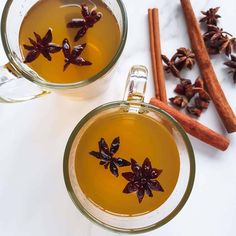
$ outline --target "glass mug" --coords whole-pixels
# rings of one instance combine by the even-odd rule
[[[63,84],[48,82],[38,75],[37,72],[28,67],[23,61],[19,45],[19,37],[18,37],[21,24],[25,16],[32,6],[36,4],[40,0],[7,0],[2,16],[1,25],[1,35],[4,49],[9,61],[10,62],[0,68],[0,101],[5,102],[17,102],[29,100],[39,97],[46,94],[51,91],[54,91],[63,95],[69,95],[82,98],[97,94],[108,82],[106,81],[110,79],[110,73],[121,55],[125,45],[127,36],[127,27],[128,27],[126,10],[121,0],[102,0],[112,12],[118,23],[121,34],[120,44],[116,53],[108,65],[95,75],[80,82]],[[78,2],[79,1],[74,0],[62,0],[71,4]],[[82,3],[85,3],[90,0],[86,0]]]
[[[193,186],[195,175],[195,162],[194,153],[190,142],[183,128],[179,125],[177,121],[164,111],[144,102],[144,96],[146,87],[147,75],[147,69],[143,66],[134,66],[130,71],[128,78],[124,100],[108,103],[98,107],[86,115],[76,126],[69,139],[65,150],[63,167],[65,183],[69,194],[76,207],[89,219],[110,230],[129,233],[146,232],[159,227],[165,224],[173,218],[184,206],[191,192]],[[178,150],[179,156],[179,175],[175,186],[172,192],[168,197],[165,202],[156,209],[145,214],[128,216],[114,214],[99,207],[97,203],[87,197],[79,183],[76,170],[79,164],[76,164],[77,158],[82,158],[83,146],[80,150],[79,145],[85,144],[82,140],[84,134],[86,134],[87,130],[99,120],[105,119],[111,114],[119,114],[119,116],[126,114],[137,114],[142,117],[148,117],[163,125],[174,141]],[[130,130],[123,128],[126,136],[130,135]],[[122,125],[117,125],[116,130],[122,130]],[[85,184],[89,189],[89,180],[86,179]],[[92,168],[91,165],[86,165],[80,168]],[[134,121],[135,129],[141,129]],[[87,135],[87,139],[91,142],[91,136]],[[165,143],[162,148],[170,148]],[[148,139],[148,137],[141,137],[141,144],[143,139]],[[105,133],[109,129],[102,127]],[[150,143],[150,137],[146,144]],[[152,129],[151,132],[158,132]],[[94,183],[99,180],[94,179]],[[111,184],[112,189],[115,184]],[[93,175],[99,176],[98,173]],[[93,187],[91,191],[95,191]],[[103,180],[106,181],[108,177]],[[87,151],[84,153],[87,155]],[[130,138],[129,136],[128,143]]]

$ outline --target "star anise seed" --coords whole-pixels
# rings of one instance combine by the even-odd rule
[[[23,47],[27,50],[29,51],[25,58],[24,63],[29,63],[33,61],[38,58],[38,57],[41,53],[49,62],[52,59],[50,54],[53,53],[59,52],[61,50],[61,46],[60,46],[56,44],[52,43],[52,29],[49,29],[46,34],[42,39],[41,36],[35,32],[34,33],[36,40],[36,41],[30,38],[29,39],[31,45],[27,45],[23,44]]]
[[[75,46],[71,51],[71,47],[69,43],[68,39],[64,39],[62,45],[62,49],[65,59],[64,72],[70,64],[73,64],[79,66],[87,66],[92,65],[92,63],[86,60],[80,56],[84,49],[85,49],[86,45],[86,44],[79,45]]]
[[[217,24],[218,17],[219,18],[221,18],[221,16],[217,14],[216,14],[220,8],[221,7],[218,7],[214,8],[210,8],[208,11],[204,12],[206,11],[201,11],[202,14],[206,16],[204,17],[199,21],[202,22],[206,22],[206,24],[218,25]]]
[[[150,197],[154,197],[152,191],[157,191],[164,192],[164,190],[161,185],[156,179],[162,172],[163,171],[155,168],[152,168],[151,162],[148,157],[147,159],[146,157],[141,167],[134,159],[131,159],[131,166],[132,172],[128,172],[122,173],[122,176],[129,182],[125,187],[123,191],[123,193],[130,194],[128,193],[136,192],[136,193],[139,203],[141,203],[144,197],[145,193]]]
[[[67,25],[68,28],[79,28],[79,29],[74,39],[75,42],[85,35],[88,29],[94,26],[94,24],[98,22],[101,18],[102,17],[102,13],[100,12],[96,12],[96,10],[92,10],[90,13],[88,6],[85,4],[81,4],[81,13],[83,17],[83,19],[79,18],[72,19]]]
[[[117,137],[112,141],[111,145],[110,150],[104,138],[101,138],[99,142],[98,143],[99,149],[98,153],[97,151],[91,151],[89,154],[96,158],[100,160],[99,164],[104,166],[105,169],[108,169],[109,166],[110,171],[113,175],[117,177],[119,176],[118,167],[130,166],[128,165],[132,164],[128,161],[122,158],[118,157],[114,157],[114,155],[118,150],[120,146],[120,139],[121,138]]]

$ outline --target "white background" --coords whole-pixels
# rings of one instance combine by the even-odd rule
[[[145,64],[151,70],[149,47],[147,12],[148,7],[158,7],[161,12],[162,51],[169,56],[173,54],[176,48],[183,46],[188,47],[190,46],[181,8],[178,0],[167,1],[163,0],[124,0],[129,18],[129,31],[127,43],[119,64],[112,79],[113,81],[107,91],[96,98],[84,101],[72,101],[67,98],[52,94],[36,100],[19,104],[0,104],[0,236],[7,236],[108,236],[119,235],[105,230],[90,222],[76,209],[68,195],[64,184],[62,166],[64,149],[69,136],[75,126],[81,118],[98,105],[111,101],[122,99],[123,92],[128,71],[133,64]],[[168,224],[154,231],[142,235],[175,236],[228,236],[235,235],[236,211],[236,134],[228,135],[232,143],[226,152],[219,151],[195,139],[190,137],[195,151],[197,168],[195,183],[191,196],[182,211]],[[235,0],[226,0],[222,1],[212,0],[192,0],[195,11],[200,17],[200,10],[205,10],[211,7],[221,6],[221,26],[236,36],[235,18],[236,6]],[[213,60],[220,82],[234,111],[236,111],[236,87],[222,65],[223,56]],[[209,110],[203,114],[199,121],[220,133],[225,135],[225,131],[212,103]],[[176,79],[167,76],[167,88],[169,97],[173,95],[173,89],[176,84]],[[151,73],[147,95],[147,103],[154,93]],[[0,41],[0,63],[5,64],[7,60]],[[198,74],[196,67],[193,72],[186,74],[187,78],[194,80]],[[0,0],[0,15],[6,1]]]

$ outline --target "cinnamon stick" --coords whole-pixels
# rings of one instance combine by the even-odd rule
[[[157,73],[157,67],[155,51],[154,35],[153,18],[153,14],[152,9],[148,9],[149,26],[150,42],[150,46],[152,66],[153,76],[155,92],[155,97],[159,99],[160,99],[160,94],[159,83]]]
[[[156,106],[165,111],[172,116],[182,125],[186,132],[204,142],[214,147],[223,151],[227,149],[229,145],[230,141],[222,135],[219,134],[203,125],[195,120],[184,114],[155,98],[152,98],[150,102],[152,105]]]
[[[160,33],[159,14],[159,10],[156,8],[154,8],[152,12],[153,22],[154,37],[155,49],[156,64],[157,70],[157,75],[159,86],[160,96],[160,100],[163,102],[167,103],[167,99],[165,83],[165,79],[163,66],[162,62],[161,51],[161,40]]]
[[[199,24],[194,13],[190,0],[181,0],[182,7],[185,17],[189,35],[193,50],[196,56],[197,61],[201,72],[202,77],[205,81],[208,91],[210,95],[218,113],[221,118],[226,129],[229,133],[236,132],[236,118],[234,113],[230,106],[220,85],[218,81],[205,45],[200,29]]]
[[[163,67],[161,55],[161,41],[160,37],[159,16],[159,12],[157,8],[153,8],[155,9],[149,9],[148,12],[149,18],[150,38],[150,45],[152,60],[153,74],[154,78],[155,92],[156,97],[162,101],[166,103],[167,103],[167,98],[165,84],[165,80]]]

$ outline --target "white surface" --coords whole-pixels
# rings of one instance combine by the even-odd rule
[[[122,98],[124,86],[129,68],[134,64],[144,64],[151,70],[149,48],[147,9],[151,7],[158,7],[161,12],[161,21],[162,45],[163,53],[169,56],[174,53],[175,49],[181,46],[189,47],[189,41],[178,0],[167,1],[163,0],[124,0],[129,17],[129,31],[127,44],[109,90],[95,99],[84,101],[73,101],[53,94],[33,101],[19,104],[0,104],[0,236],[11,236],[113,236],[118,234],[107,231],[88,221],[76,208],[69,197],[64,184],[62,166],[64,149],[68,138],[71,132],[80,119],[91,110],[101,104]],[[222,152],[208,146],[193,138],[191,140],[195,150],[197,169],[194,187],[189,200],[181,212],[170,222],[159,229],[143,235],[174,236],[197,236],[202,235],[212,236],[235,235],[236,203],[236,134],[230,135],[231,144],[227,152]],[[200,10],[205,10],[210,7],[221,6],[221,25],[236,36],[235,19],[236,5],[235,0],[226,0],[222,1],[212,0],[192,0],[195,12],[200,14]],[[217,67],[217,73],[234,111],[236,111],[236,87],[227,76],[219,58],[213,62]],[[212,103],[209,110],[202,115],[200,121],[217,131],[223,134],[224,130]],[[168,93],[171,97],[176,82],[171,76],[167,81]],[[154,93],[151,74],[148,86],[147,102]],[[3,64],[7,62],[1,43],[0,44],[0,63]],[[191,73],[188,77],[194,80],[198,73],[195,69],[195,74]],[[0,14],[6,1],[0,0]]]

